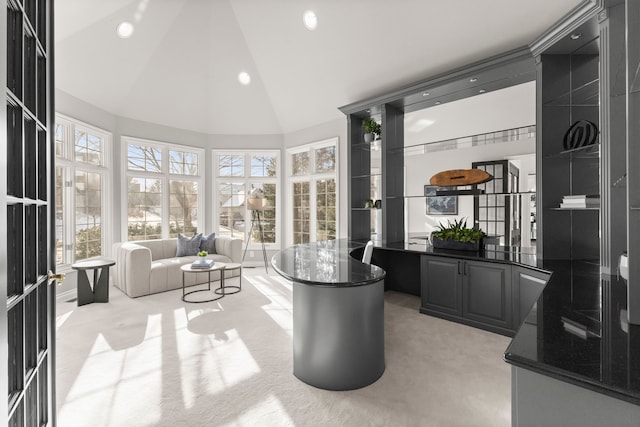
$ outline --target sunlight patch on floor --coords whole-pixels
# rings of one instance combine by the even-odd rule
[[[95,425],[108,425],[111,417],[118,419],[136,419],[139,424],[158,422],[160,415],[146,409],[150,407],[159,407],[161,400],[161,371],[162,361],[161,322],[160,315],[151,315],[148,319],[144,342],[141,345],[120,351],[114,351],[103,335],[98,335],[83,366],[79,372],[59,414],[60,425],[82,425],[74,423],[74,419],[87,420],[87,414],[91,414],[92,418],[98,420]],[[130,399],[144,389],[145,401]]]
[[[275,286],[270,277],[256,276],[252,276],[246,278],[256,289],[270,300],[270,304],[261,307],[291,338],[293,333],[292,298],[291,289],[290,285],[281,290],[282,282]]]
[[[66,313],[56,316],[56,330],[59,330],[62,326],[69,318],[73,313],[73,310],[71,310]]]
[[[219,329],[215,322],[214,311],[202,315],[210,317],[210,329],[207,334],[185,333],[179,332],[176,337],[177,350],[179,361],[177,362],[181,373],[180,378],[185,409],[191,409],[203,395],[214,395],[238,384],[259,373],[260,369],[250,352],[235,329]],[[180,315],[175,311],[177,330],[184,329],[178,318],[184,319],[184,315]]]
[[[287,410],[277,397],[270,393],[265,399],[246,409],[243,413],[239,415],[236,422],[228,424],[230,426],[251,426],[258,425],[255,420],[259,420],[259,425],[266,426],[291,426],[295,425],[294,421],[287,415]]]

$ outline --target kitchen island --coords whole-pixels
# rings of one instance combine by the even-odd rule
[[[293,372],[296,377],[309,385],[328,390],[349,390],[364,387],[376,381],[383,373],[385,368],[384,349],[384,287],[385,271],[375,265],[365,264],[350,256],[351,252],[365,245],[341,239],[292,246],[276,254],[271,260],[275,271],[292,282],[293,290]]]

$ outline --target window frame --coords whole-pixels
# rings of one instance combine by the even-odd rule
[[[336,217],[336,240],[340,235],[340,227],[339,214],[340,210],[339,153],[339,137],[334,137],[305,144],[287,149],[285,157],[287,197],[285,202],[287,215],[292,220],[288,221],[286,233],[287,235],[287,246],[294,245],[293,202],[293,184],[300,182],[309,182],[309,206],[310,210],[309,227],[310,242],[315,242],[317,234],[317,182],[324,179],[335,179],[336,195],[335,211]],[[335,151],[335,162],[333,171],[327,172],[316,172],[316,150],[328,147],[333,146]],[[309,151],[309,160],[310,170],[308,174],[293,175],[293,163],[292,156],[305,151]]]
[[[154,140],[124,135],[120,138],[122,150],[121,157],[123,173],[123,179],[121,185],[121,241],[129,241],[128,228],[128,206],[129,197],[127,183],[129,177],[148,179],[160,179],[162,183],[161,200],[161,210],[162,214],[160,239],[172,238],[169,235],[170,215],[170,195],[169,184],[172,180],[197,182],[198,188],[198,200],[197,204],[198,216],[196,233],[204,233],[206,214],[204,209],[205,205],[206,184],[204,175],[206,154],[204,149],[187,145]],[[134,170],[128,169],[128,145],[138,145],[161,149],[161,172]],[[194,153],[198,155],[198,170],[196,175],[175,174],[170,172],[170,162],[169,151],[176,151]]]
[[[112,148],[113,134],[108,131],[71,117],[60,113],[55,113],[55,125],[63,125],[64,141],[61,155],[56,154],[55,147],[52,153],[55,159],[54,171],[61,167],[63,171],[62,202],[63,220],[63,258],[65,262],[55,265],[62,270],[69,270],[71,265],[76,262],[76,213],[75,180],[77,171],[100,174],[101,178],[101,238],[101,255],[82,259],[84,261],[111,254],[112,238],[113,214],[105,207],[113,205],[112,193]],[[100,136],[102,140],[101,154],[103,164],[99,165],[75,160],[75,131],[79,129],[85,132]]]
[[[211,154],[212,162],[212,179],[213,183],[211,191],[212,209],[212,220],[213,228],[218,236],[220,232],[218,193],[220,183],[226,182],[244,185],[245,197],[250,190],[252,183],[263,184],[275,184],[276,188],[275,243],[265,242],[264,246],[266,250],[279,250],[282,246],[282,227],[281,222],[283,202],[282,179],[282,160],[281,150],[277,149],[247,150],[234,150],[214,149]],[[260,176],[251,176],[251,157],[261,155],[276,157],[276,177]],[[231,176],[220,175],[219,157],[223,155],[228,156],[244,156],[244,174],[240,176]],[[249,234],[250,230],[251,212],[247,209],[245,204],[245,227],[244,231],[243,252],[246,248],[253,251],[262,249],[261,243],[252,243]]]

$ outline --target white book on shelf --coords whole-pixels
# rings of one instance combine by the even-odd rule
[[[588,195],[582,194],[584,195],[566,195],[562,197],[565,199],[598,199],[601,197],[598,195]]]
[[[599,207],[599,204],[589,204],[583,203],[579,204],[575,203],[561,203],[560,206],[561,209],[569,209],[590,208],[595,208]]]

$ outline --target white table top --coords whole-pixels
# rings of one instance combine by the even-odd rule
[[[181,266],[181,270],[184,272],[190,272],[194,273],[203,272],[208,272],[217,270],[221,270],[225,268],[227,264],[220,262],[215,262],[214,265],[209,268],[192,268],[192,264],[191,263],[187,264]]]

